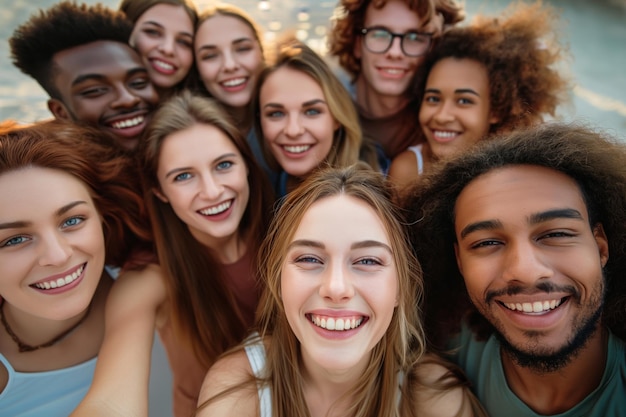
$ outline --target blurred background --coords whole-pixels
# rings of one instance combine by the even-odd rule
[[[572,104],[559,109],[559,116],[564,120],[584,121],[607,130],[626,141],[626,4],[626,0],[543,0],[559,9],[563,22],[560,38],[569,47],[572,59],[565,64],[574,82]],[[12,118],[22,122],[29,122],[51,117],[45,105],[47,96],[36,83],[13,67],[9,58],[8,39],[15,28],[37,10],[54,4],[57,0],[0,0],[0,105],[0,119]],[[265,30],[266,41],[270,42],[284,31],[292,31],[300,39],[322,54],[326,52],[327,34],[330,29],[336,1],[312,0],[233,0],[230,2],[243,8],[253,16]],[[468,21],[477,13],[496,14],[512,2],[505,0],[464,0]],[[106,5],[116,8],[121,0],[100,0]],[[195,0],[200,10],[212,0]],[[86,0],[90,4],[96,1]]]
[[[573,81],[572,100],[570,104],[559,109],[559,118],[568,121],[572,120],[581,121],[608,131],[626,142],[626,0],[543,0],[559,9],[563,23],[559,35],[562,43],[569,46],[571,58],[565,66]],[[51,117],[46,105],[47,96],[37,83],[13,67],[9,55],[8,40],[15,28],[40,8],[47,8],[58,0],[0,0],[0,121],[9,118],[26,123]],[[337,2],[320,0],[233,0],[229,2],[240,6],[253,16],[265,30],[265,40],[270,43],[285,31],[292,31],[299,40],[304,41],[321,54],[325,54],[328,34],[332,23],[332,18]],[[171,412],[170,374],[162,347],[158,341],[154,346],[150,412],[151,416],[169,416]],[[504,9],[512,1],[502,0],[466,0],[467,22],[477,13],[492,15]],[[106,5],[116,9],[120,0],[100,0]],[[211,0],[194,0],[201,11]],[[93,4],[97,1],[85,0]]]

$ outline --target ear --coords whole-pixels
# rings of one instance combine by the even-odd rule
[[[61,101],[57,99],[52,98],[47,101],[48,108],[53,115],[56,119],[65,120],[73,120],[71,114],[66,107]]]
[[[169,201],[165,195],[159,190],[156,188],[152,188],[152,191],[155,196],[164,203],[169,203]]]
[[[490,125],[496,124],[496,123],[500,122],[501,118],[493,113],[490,113],[489,119],[488,120]]]
[[[608,261],[609,257],[609,251],[608,240],[604,231],[603,227],[601,223],[597,223],[593,229],[593,233],[599,252],[601,264],[604,269]]]

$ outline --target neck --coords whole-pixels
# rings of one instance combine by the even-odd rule
[[[608,347],[608,331],[600,326],[575,358],[564,367],[555,372],[543,373],[518,365],[507,352],[502,351],[502,363],[508,384],[512,391],[525,403],[536,412],[543,415],[550,415],[563,413],[578,404],[598,386],[603,376],[606,364]]]
[[[310,413],[312,417],[322,416],[329,417],[347,416],[346,409],[352,402],[350,398],[345,396],[357,385],[359,379],[364,371],[368,358],[366,358],[358,365],[352,368],[339,370],[322,368],[318,365],[313,363],[303,355],[303,378],[304,382],[303,387],[304,393]]]
[[[399,96],[383,95],[377,92],[368,84],[363,75],[360,75],[357,79],[355,84],[356,88],[356,100],[358,107],[365,111],[370,117],[381,118],[393,115],[399,112],[406,107],[408,100],[403,96]]]
[[[237,262],[244,255],[247,248],[244,240],[239,237],[238,232],[233,235],[222,239],[216,239],[211,242],[210,245],[206,245],[215,255],[219,261],[221,263],[225,265],[231,264]]]

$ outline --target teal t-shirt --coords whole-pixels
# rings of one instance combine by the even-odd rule
[[[511,417],[543,417],[531,409],[510,390],[507,383],[502,365],[499,342],[493,334],[486,342],[476,341],[471,331],[467,326],[463,326],[462,332],[448,345],[459,350],[450,358],[466,371],[467,375],[473,386],[475,394],[485,407],[490,416],[498,417],[502,416]],[[603,377],[598,387],[576,406],[564,413],[553,415],[555,417],[626,417],[626,344],[618,338],[610,334],[608,344],[608,353],[606,365]]]

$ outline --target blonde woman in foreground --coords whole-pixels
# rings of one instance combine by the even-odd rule
[[[457,372],[441,359],[425,353],[425,342],[417,306],[421,303],[422,279],[419,266],[409,247],[399,215],[390,201],[391,193],[380,174],[357,165],[342,169],[327,169],[314,174],[288,196],[278,211],[259,253],[260,273],[266,287],[258,311],[258,334],[254,334],[241,346],[230,351],[209,370],[200,393],[198,416],[258,416],[262,417],[327,416],[471,416],[480,413],[480,407]]]

